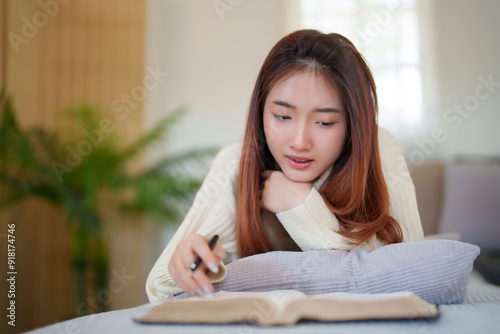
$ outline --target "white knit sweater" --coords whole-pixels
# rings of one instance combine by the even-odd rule
[[[146,283],[146,291],[150,302],[156,304],[166,297],[184,292],[175,283],[168,271],[168,263],[179,242],[194,232],[209,238],[214,234],[220,235],[218,243],[224,247],[227,253],[224,263],[237,259],[236,250],[236,208],[237,185],[241,145],[237,143],[223,148],[215,159],[208,174],[196,196],[191,208],[181,225],[151,270]],[[338,234],[339,223],[335,215],[329,211],[318,190],[328,175],[328,169],[313,184],[313,188],[303,203],[289,210],[275,214],[265,210],[262,214],[263,224],[275,249],[280,250],[310,250],[341,249],[348,250],[354,247],[352,241]],[[390,197],[390,215],[399,222],[402,229],[404,242],[423,240],[423,232],[417,207],[414,186],[397,140],[386,130],[379,128],[379,144],[382,166]],[[225,265],[220,263],[219,274],[207,273],[212,283],[222,280],[226,275]],[[374,236],[359,247],[374,249],[384,245]]]

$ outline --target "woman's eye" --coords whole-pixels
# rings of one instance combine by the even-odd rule
[[[323,127],[329,127],[333,125],[334,124],[336,123],[333,122],[318,122],[317,124],[321,125]]]
[[[274,117],[278,119],[279,120],[287,120],[292,118],[290,116],[280,115],[274,114]]]

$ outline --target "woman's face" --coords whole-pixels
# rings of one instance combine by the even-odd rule
[[[346,131],[345,114],[340,94],[337,89],[332,89],[325,80],[314,72],[309,70],[299,72],[290,77],[279,80],[271,89],[265,101],[263,118],[264,130],[268,146],[274,158],[287,178],[296,182],[311,182],[316,179],[337,160],[343,148]]]

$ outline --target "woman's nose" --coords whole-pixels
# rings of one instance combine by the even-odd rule
[[[292,135],[290,139],[290,147],[298,151],[300,151],[309,150],[312,146],[312,144],[310,136],[309,131],[307,128],[306,124],[296,124],[298,125],[294,127]]]

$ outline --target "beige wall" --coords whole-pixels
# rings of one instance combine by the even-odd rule
[[[285,33],[285,7],[282,1],[271,0],[233,1],[236,5],[219,16],[213,5],[214,1],[177,1],[149,0],[148,37],[148,64],[158,64],[171,74],[163,87],[152,92],[147,109],[147,123],[150,124],[178,106],[187,105],[188,113],[176,129],[176,133],[168,143],[167,150],[179,150],[189,147],[208,145],[224,145],[241,140],[252,89],[262,62],[270,49]]]
[[[498,35],[500,28],[500,21],[497,16],[500,11],[500,2],[491,0],[470,1],[464,0],[436,1],[437,22],[436,27],[436,39],[440,42],[437,47],[438,52],[437,69],[441,100],[441,110],[446,113],[455,104],[465,104],[464,108],[465,116],[458,117],[458,113],[449,114],[448,120],[453,117],[452,121],[445,121],[444,128],[448,129],[449,138],[443,145],[442,154],[447,157],[456,154],[500,155],[500,132],[498,128],[500,121],[500,42]],[[484,88],[479,89],[479,94],[491,94],[483,99],[476,99],[476,89],[481,83],[478,77],[487,78],[491,76],[496,85],[491,92]],[[480,103],[474,108],[474,99]],[[471,110],[467,110],[467,104]]]
[[[497,17],[500,10],[500,2],[491,0],[470,1],[466,0],[420,0],[421,13],[420,24],[422,40],[421,51],[424,74],[423,89],[426,109],[425,124],[427,135],[405,144],[405,154],[407,158],[423,156],[428,160],[435,159],[449,159],[458,154],[463,154],[485,156],[500,155],[500,133],[497,128],[500,123],[500,45],[498,37],[500,22]],[[479,77],[489,80],[490,75],[495,84],[491,92],[483,85]],[[440,136],[433,137],[432,131],[442,131]],[[461,107],[463,114],[458,111]]]

